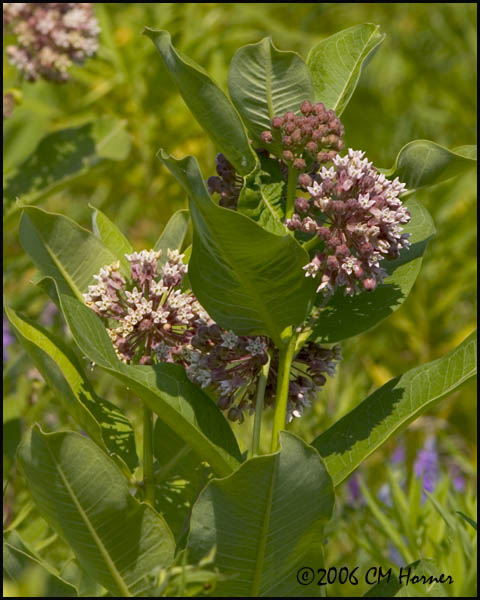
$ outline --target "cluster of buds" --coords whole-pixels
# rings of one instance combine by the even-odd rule
[[[344,131],[344,127],[333,110],[327,110],[322,102],[314,104],[305,99],[300,108],[300,116],[290,111],[281,116],[276,116],[271,120],[272,130],[262,131],[261,138],[266,147],[273,142],[281,146],[281,159],[289,166],[293,166],[299,174],[298,181],[299,185],[304,188],[312,184],[312,176],[308,173],[315,173],[322,164],[332,160],[344,146],[342,138]]]
[[[353,295],[363,290],[372,291],[385,278],[386,272],[380,265],[380,260],[397,258],[401,249],[409,247],[408,233],[402,233],[402,225],[409,222],[411,215],[398,197],[406,188],[398,179],[391,181],[375,169],[362,152],[350,149],[345,157],[336,156],[333,160],[333,166],[328,169],[323,167],[313,185],[308,188],[312,198],[297,198],[295,204],[296,213],[285,222],[289,229],[315,234],[321,243],[320,249],[309,264],[304,267],[306,275],[320,278],[318,291],[329,297],[340,287],[344,287],[345,295]]]
[[[94,15],[92,3],[3,3],[3,21],[17,37],[17,44],[7,46],[6,51],[9,61],[22,72],[28,80],[33,81],[40,77],[52,81],[64,82],[68,79],[68,69],[74,64],[83,64],[86,58],[92,56],[98,49],[98,36],[100,29]]]
[[[243,183],[243,179],[238,175],[233,166],[221,152],[216,157],[215,161],[216,165],[216,169],[218,176],[211,176],[207,181],[207,187],[210,194],[217,193],[220,195],[220,199],[219,204],[224,207],[229,208],[236,209],[238,199]]]
[[[265,406],[273,406],[275,401],[279,363],[279,354],[265,337],[238,336],[233,332],[222,329],[216,324],[200,327],[192,342],[193,350],[187,370],[188,377],[199,386],[211,389],[218,397],[218,405],[222,410],[226,410],[228,418],[233,421],[243,422],[245,410],[252,414],[255,410],[258,379],[263,367],[272,356],[264,397]],[[339,345],[330,350],[313,343],[308,343],[302,348],[293,362],[287,404],[287,420],[291,421],[295,417],[300,417],[306,407],[310,405],[326,382],[326,375],[334,376],[337,361],[341,359]]]
[[[94,278],[98,283],[90,286],[84,297],[86,304],[101,317],[116,322],[116,327],[106,328],[119,358],[124,362],[137,362],[141,364],[151,364],[156,361],[186,363],[187,349],[199,325],[203,324],[210,318],[192,294],[182,292],[180,288],[187,266],[182,261],[183,256],[177,251],[168,251],[168,259],[159,273],[158,264],[161,252],[143,250],[126,256],[131,268],[131,280],[127,282],[120,272],[120,262],[102,268]]]

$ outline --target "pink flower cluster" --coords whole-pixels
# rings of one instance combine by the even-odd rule
[[[408,233],[402,233],[403,225],[409,222],[410,214],[399,198],[406,186],[397,179],[391,181],[375,169],[362,152],[349,149],[346,156],[333,158],[333,167],[321,169],[312,186],[308,187],[311,198],[297,198],[295,204],[296,213],[285,222],[289,229],[314,234],[319,237],[320,247],[309,264],[304,267],[307,275],[320,279],[318,290],[328,297],[339,288],[344,288],[345,294],[352,296],[362,290],[370,291],[383,281],[386,273],[380,264],[380,260],[397,258],[402,248],[409,248]]]
[[[6,51],[9,61],[22,72],[28,80],[33,81],[41,77],[48,80],[62,82],[68,79],[68,69],[74,64],[83,64],[86,58],[92,56],[98,49],[98,36],[100,29],[94,15],[92,3],[3,3],[3,21],[17,37],[17,44],[7,46]]]

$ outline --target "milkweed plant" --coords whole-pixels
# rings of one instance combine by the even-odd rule
[[[71,548],[82,572],[109,596],[162,596],[177,565],[213,565],[214,577],[201,593],[234,597],[325,595],[325,587],[303,585],[297,574],[307,565],[317,569],[329,564],[325,527],[334,535],[333,513],[336,490],[373,451],[475,374],[476,336],[472,334],[443,358],[419,366],[386,383],[313,440],[289,433],[289,424],[322,400],[322,389],[342,360],[341,343],[377,325],[402,306],[416,280],[434,227],[428,211],[415,200],[415,191],[452,177],[475,164],[476,146],[464,146],[450,150],[428,140],[414,140],[401,149],[392,168],[376,166],[361,148],[351,148],[341,116],[353,94],[362,68],[384,39],[374,24],[353,26],[317,43],[306,58],[276,48],[270,37],[238,49],[230,63],[227,94],[199,66],[173,46],[168,31],[145,30],[188,108],[217,148],[216,173],[202,174],[195,157],[174,158],[162,149],[157,157],[187,194],[189,208],[173,214],[154,247],[135,250],[111,220],[95,208],[92,233],[65,216],[23,203],[19,239],[41,275],[37,283],[63,314],[79,353],[44,327],[4,307],[11,328],[50,387],[59,395],[78,430],[45,433],[35,425],[18,446],[17,459],[39,513]],[[36,10],[11,3],[7,16],[20,35],[19,45],[7,48],[10,59],[31,79],[42,76],[63,82],[68,64],[96,51],[98,28],[87,5],[58,5],[48,24]],[[143,459],[139,462],[131,423],[118,407],[99,398],[82,365],[81,357],[112,376],[143,403]],[[242,454],[233,431],[254,420],[250,448]],[[57,41],[38,53],[30,50],[51,31]],[[55,575],[63,595],[77,595],[78,589]],[[192,230],[192,245],[184,247],[188,228]],[[22,26],[22,10],[34,11]]]

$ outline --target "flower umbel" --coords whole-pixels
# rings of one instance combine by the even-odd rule
[[[98,35],[100,29],[94,15],[92,3],[3,3],[3,21],[17,37],[17,43],[6,47],[6,52],[10,62],[22,72],[28,80],[33,81],[41,77],[48,80],[62,82],[68,79],[68,69],[74,64],[82,64],[86,58],[92,56],[98,49]]]
[[[405,190],[405,185],[397,179],[391,181],[375,169],[362,152],[349,149],[346,156],[333,158],[333,167],[321,169],[312,186],[308,187],[311,198],[297,198],[295,205],[297,212],[285,222],[289,229],[315,234],[322,243],[321,248],[304,268],[307,276],[317,277],[320,281],[318,291],[329,297],[340,287],[344,288],[346,295],[353,295],[363,290],[372,291],[385,278],[386,272],[380,265],[380,260],[397,258],[401,249],[409,247],[408,233],[402,233],[402,226],[410,221],[409,211],[397,196]]]
[[[91,307],[99,316],[116,322],[118,326],[107,329],[118,356],[124,362],[138,362],[142,364],[152,364],[157,359],[163,362],[185,362],[185,348],[188,347],[197,327],[210,319],[191,292],[181,292],[179,287],[188,268],[182,261],[183,256],[177,251],[168,251],[168,259],[159,273],[157,265],[161,252],[143,250],[126,256],[131,266],[131,280],[127,282],[120,272],[120,262],[104,267],[95,277],[97,284],[89,286],[88,293],[84,295],[87,306]]]

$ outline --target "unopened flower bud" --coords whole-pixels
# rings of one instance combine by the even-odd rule
[[[282,117],[278,116],[277,116],[273,118],[271,122],[272,123],[272,127],[277,129],[282,127],[284,120]]]
[[[304,173],[303,173],[299,175],[298,180],[299,185],[304,188],[308,187],[312,185],[312,179],[308,174]]]
[[[367,278],[362,281],[363,288],[367,291],[372,291],[374,290],[376,286],[376,282],[374,278]]]
[[[305,100],[302,104],[300,109],[303,114],[305,115],[309,115],[311,112],[313,107],[312,106],[311,102],[307,100]]]
[[[295,208],[296,212],[303,213],[307,212],[309,208],[309,203],[307,199],[302,197],[300,197],[295,199]]]
[[[294,158],[293,154],[291,151],[287,150],[285,151],[283,151],[282,156],[285,161],[288,162],[292,161]]]
[[[304,159],[300,158],[296,158],[298,159],[295,159],[293,164],[294,168],[300,171],[300,170],[304,170],[306,168],[306,164]]]
[[[263,131],[261,134],[261,140],[265,143],[271,143],[271,142],[273,138],[272,133],[269,131]]]

